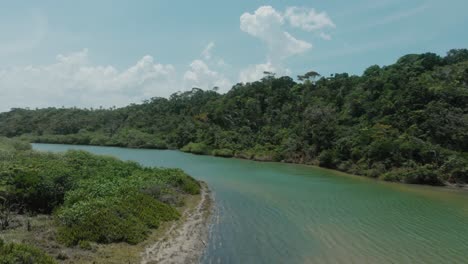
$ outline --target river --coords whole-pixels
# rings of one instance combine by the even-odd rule
[[[143,150],[108,147],[32,144],[35,150],[60,152],[70,149],[82,149],[98,154],[110,155],[126,160],[133,160],[147,166],[172,167],[181,168],[193,177],[207,182],[214,195],[216,205],[209,243],[202,263],[414,263],[468,263],[468,193],[450,189],[387,183],[309,166],[275,163],[268,163],[194,155],[170,150]]]

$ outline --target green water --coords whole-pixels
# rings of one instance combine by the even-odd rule
[[[174,151],[148,150],[84,146],[34,144],[35,149],[49,151],[64,151],[68,149],[82,149],[99,154],[106,154],[129,160],[137,161],[144,165],[181,168],[196,178],[207,182],[214,193],[216,206],[208,248],[203,259],[203,263],[468,263],[468,193],[446,189],[385,183],[306,166],[257,162],[192,155]]]

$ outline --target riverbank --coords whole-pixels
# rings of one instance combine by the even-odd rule
[[[7,242],[23,243],[35,246],[56,259],[59,263],[68,264],[75,263],[79,264],[94,263],[114,264],[123,263],[135,264],[144,263],[170,263],[175,258],[183,260],[179,263],[196,263],[203,253],[207,241],[209,220],[213,203],[210,191],[206,183],[201,183],[202,187],[200,195],[186,195],[184,206],[176,208],[181,214],[180,220],[162,223],[160,227],[152,232],[145,241],[135,245],[124,243],[98,244],[91,242],[87,248],[78,247],[67,247],[57,242],[56,238],[57,230],[53,217],[49,215],[40,215],[32,217],[17,215],[13,217],[12,228],[0,232],[0,238]],[[154,250],[162,252],[154,254]],[[194,260],[189,262],[184,260]]]
[[[145,250],[141,263],[143,264],[162,263],[180,263],[193,264],[198,263],[207,245],[208,233],[208,221],[210,217],[213,204],[211,195],[207,185],[203,183],[201,191],[201,198],[196,207],[191,209],[189,208],[184,211],[180,220],[172,224],[163,237]]]
[[[272,155],[264,155],[258,156],[251,153],[238,152],[231,155],[223,155],[218,152],[205,152],[193,151],[192,148],[173,149],[161,148],[149,148],[109,145],[75,144],[56,142],[49,142],[45,143],[39,142],[32,142],[30,143],[45,144],[55,144],[59,145],[63,144],[67,144],[79,146],[96,146],[121,148],[140,149],[175,150],[195,155],[210,156],[231,159],[238,159],[255,161],[260,162],[267,162],[293,164],[310,166],[355,176],[368,178],[387,182],[391,182],[403,184],[420,185],[440,187],[452,189],[464,190],[468,191],[468,184],[462,183],[452,183],[446,180],[439,178],[434,181],[427,181],[425,180],[421,182],[415,181],[405,181],[405,177],[399,177],[398,175],[408,174],[409,171],[402,169],[398,169],[385,172],[379,172],[380,170],[375,168],[364,170],[356,168],[352,166],[347,169],[339,167],[333,167],[321,166],[319,159],[310,160],[298,159],[281,160],[279,161],[274,159]],[[431,172],[427,170],[423,170],[421,171],[413,171],[411,177],[414,178],[422,178],[426,177],[430,178],[435,175],[426,175]]]

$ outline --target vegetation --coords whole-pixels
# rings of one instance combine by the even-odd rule
[[[0,240],[0,264],[52,264],[57,263],[49,256],[48,256],[39,250],[33,247],[27,245],[19,244],[7,244]]]
[[[179,169],[145,168],[134,162],[124,162],[111,157],[98,156],[82,151],[69,151],[62,154],[42,153],[31,150],[29,144],[5,138],[0,138],[0,231],[9,228],[12,215],[29,215],[44,214],[53,216],[58,226],[56,235],[57,240],[68,246],[78,246],[83,249],[90,249],[90,242],[103,243],[126,242],[134,245],[146,239],[152,229],[158,228],[161,222],[179,219],[179,214],[175,207],[184,204],[183,195],[200,193],[200,184]],[[52,263],[25,245],[0,245],[0,252],[12,255],[4,262],[0,258],[0,263]]]
[[[468,183],[468,49],[450,50],[445,58],[432,53],[405,55],[394,64],[384,67],[372,66],[365,70],[362,76],[351,76],[345,73],[322,77],[317,72],[311,71],[298,77],[299,83],[288,77],[277,77],[268,72],[260,81],[235,85],[227,94],[221,95],[213,90],[205,91],[198,89],[186,92],[173,94],[169,99],[153,98],[140,104],[117,109],[63,109],[51,108],[34,110],[16,109],[0,114],[0,134],[9,137],[19,137],[36,142],[122,146],[141,148],[173,148],[199,154],[211,154],[219,156],[313,164],[370,177],[380,177],[384,180],[437,185],[447,183]]]

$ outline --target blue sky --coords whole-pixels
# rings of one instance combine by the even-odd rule
[[[429,0],[402,1],[398,0],[318,1],[212,1],[157,1],[83,1],[3,1],[0,13],[0,88],[2,95],[0,111],[15,107],[123,105],[154,96],[166,96],[173,92],[196,86],[203,88],[219,86],[226,92],[232,83],[255,80],[264,69],[294,76],[312,69],[326,75],[337,72],[360,74],[367,67],[374,64],[385,65],[393,63],[400,56],[408,53],[435,52],[442,55],[451,48],[467,48],[468,1],[458,0],[439,1]]]

